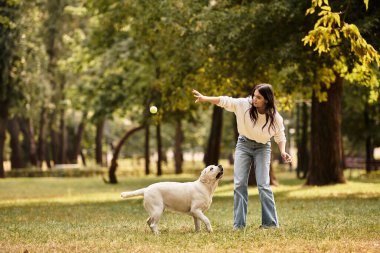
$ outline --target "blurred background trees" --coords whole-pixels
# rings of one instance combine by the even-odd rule
[[[218,163],[221,158],[231,160],[237,136],[234,115],[215,107],[195,104],[191,92],[193,88],[210,95],[248,96],[253,86],[262,82],[274,85],[279,109],[287,121],[288,147],[297,151],[297,176],[307,178],[307,184],[318,185],[344,182],[343,169],[347,166],[345,156],[365,158],[368,173],[376,168],[374,149],[380,146],[379,81],[379,57],[376,51],[379,47],[380,5],[375,1],[334,1],[331,5],[326,1],[256,1],[218,0],[204,1],[176,0],[161,1],[71,0],[5,0],[0,3],[1,48],[0,83],[0,175],[4,176],[3,158],[10,163],[11,170],[22,168],[54,169],[57,165],[79,163],[89,166],[110,166],[109,182],[116,182],[117,157],[143,157],[145,174],[152,173],[152,155],[156,154],[155,174],[162,175],[162,163],[174,159],[174,173],[182,173],[185,154],[204,153],[204,164]],[[154,116],[147,111],[152,104],[160,109]],[[273,159],[278,160],[277,147],[273,146]],[[173,157],[167,158],[168,151],[172,151]],[[132,131],[137,128],[145,131]]]

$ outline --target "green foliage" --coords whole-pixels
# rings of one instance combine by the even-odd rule
[[[255,84],[266,82],[274,86],[280,110],[291,110],[296,101],[310,98],[313,89],[321,101],[327,101],[327,93],[322,91],[321,86],[334,82],[337,73],[351,83],[360,83],[369,89],[368,101],[375,102],[378,98],[379,86],[377,65],[379,60],[376,50],[379,46],[377,35],[379,10],[376,3],[368,5],[368,1],[360,2],[362,9],[356,8],[358,3],[350,1],[350,8],[341,1],[331,2],[313,0],[311,8],[307,2],[293,0],[247,1],[225,0],[221,1],[185,0],[151,1],[81,0],[50,1],[34,0],[30,1],[5,1],[11,8],[1,9],[0,22],[2,35],[0,41],[4,47],[0,54],[13,51],[11,58],[1,57],[1,62],[6,63],[1,86],[1,98],[13,98],[8,102],[13,104],[12,113],[28,116],[38,123],[41,108],[47,108],[50,116],[64,107],[70,136],[75,134],[77,125],[88,117],[93,122],[106,118],[112,119],[111,127],[118,128],[108,135],[107,143],[121,135],[126,126],[120,123],[127,119],[134,124],[148,121],[153,124],[160,122],[164,124],[164,141],[167,148],[173,136],[172,123],[179,118],[184,119],[187,138],[186,149],[201,147],[207,134],[209,111],[203,111],[210,106],[195,104],[191,92],[193,88],[210,95],[248,96]],[[89,150],[93,149],[94,126],[88,123],[84,146]],[[138,149],[136,145],[142,145],[142,134],[137,134],[133,144],[124,154],[129,155]],[[145,112],[146,106],[155,104],[159,109],[159,113],[153,117]],[[317,54],[302,44],[310,44]],[[54,41],[47,40],[55,33]],[[57,129],[56,118],[52,128]],[[13,86],[3,86],[8,81]],[[60,92],[59,84],[65,86]]]
[[[0,8],[0,103],[2,104],[3,110],[7,110],[10,107],[15,106],[22,97],[21,87],[17,81],[17,74],[18,56],[17,52],[18,48],[19,31],[17,25],[20,14],[20,6],[19,1],[6,1],[1,3]]]
[[[374,148],[380,145],[380,132],[378,131],[380,123],[380,99],[369,104],[371,94],[367,87],[357,84],[353,85],[347,86],[344,91],[345,96],[344,97],[342,108],[342,130],[343,135],[348,137],[342,139],[344,140],[345,154],[349,156],[358,156],[365,157],[365,149],[360,147],[365,147],[366,138],[370,136],[372,140]],[[365,113],[367,113],[368,119],[366,119]]]
[[[38,1],[28,1],[23,3],[21,11],[23,12],[18,22],[18,26],[21,32],[18,48],[19,59],[17,69],[18,82],[22,87],[23,99],[19,105],[13,109],[14,114],[23,116],[37,120],[39,113],[38,108],[47,103],[46,99],[51,96],[52,92],[48,82],[47,65],[47,57],[42,37],[40,34],[43,24],[41,18],[43,14]]]
[[[355,24],[349,24],[345,22],[344,17],[341,21],[342,12],[338,11],[334,12],[327,1],[323,1],[312,0],[312,6],[306,11],[306,15],[313,14],[318,8],[320,17],[315,24],[313,29],[302,40],[305,45],[314,46],[314,51],[318,51],[319,55],[326,53],[330,57],[333,66],[334,72],[351,82],[357,82],[370,88],[371,92],[370,101],[374,101],[378,99],[379,89],[378,76],[373,64],[374,63],[380,66],[380,56],[373,46],[366,41],[361,34],[358,28]],[[326,99],[323,95],[318,97],[322,101]],[[350,44],[349,49],[345,45],[346,41]],[[367,9],[368,9],[368,1],[364,1]],[[345,12],[349,11],[347,6]],[[327,81],[332,80],[322,80],[322,82]],[[345,18],[348,13],[345,13]],[[327,76],[333,76],[331,74]]]

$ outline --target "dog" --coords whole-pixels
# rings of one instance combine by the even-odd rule
[[[198,180],[191,182],[180,183],[178,182],[164,182],[156,183],[144,188],[134,191],[121,193],[121,198],[127,198],[137,196],[144,196],[144,206],[149,215],[147,223],[154,234],[158,234],[159,233],[157,225],[161,216],[165,209],[188,214],[192,216],[194,220],[195,228],[196,233],[200,231],[200,221],[202,221],[206,226],[208,232],[212,232],[212,227],[208,218],[204,214],[209,208],[211,206],[213,194],[219,182],[223,175],[223,167],[220,165],[211,165],[203,169]]]

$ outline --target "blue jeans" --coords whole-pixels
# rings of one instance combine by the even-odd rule
[[[234,229],[242,228],[246,226],[246,221],[248,202],[248,178],[252,162],[254,162],[254,166],[256,178],[262,210],[262,227],[266,228],[279,226],[273,193],[270,186],[270,179],[269,175],[271,151],[271,143],[269,142],[265,144],[258,143],[243,136],[239,136],[237,143],[235,152],[234,171]]]

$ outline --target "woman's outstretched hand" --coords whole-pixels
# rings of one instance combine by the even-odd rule
[[[205,96],[201,94],[201,93],[194,89],[192,91],[193,94],[196,99],[195,103],[200,102],[206,101],[205,100]]]

